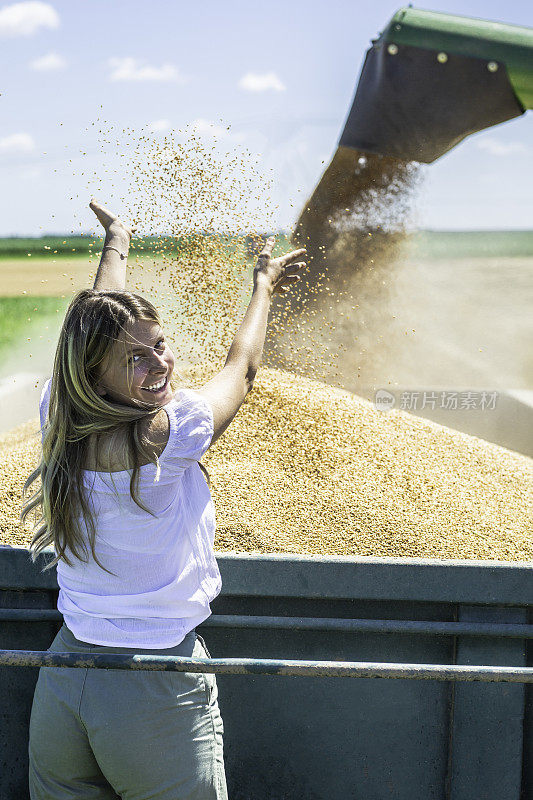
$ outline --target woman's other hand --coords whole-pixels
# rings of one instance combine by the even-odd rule
[[[290,285],[300,280],[299,271],[306,266],[305,262],[297,260],[306,254],[306,248],[296,250],[274,259],[271,256],[275,243],[275,236],[271,236],[267,240],[263,249],[259,255],[254,271],[254,283],[258,281],[264,281],[273,293],[285,294],[290,290]]]

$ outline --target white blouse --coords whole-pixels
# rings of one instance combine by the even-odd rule
[[[66,625],[79,640],[100,645],[139,648],[169,648],[179,644],[190,631],[211,615],[210,603],[221,591],[221,577],[214,554],[215,512],[209,488],[197,462],[209,447],[213,434],[213,414],[209,403],[194,390],[182,388],[164,408],[169,417],[170,427],[168,443],[159,458],[160,474],[152,463],[140,466],[138,496],[154,516],[140,509],[130,497],[129,485],[131,470],[110,473],[84,470],[84,483],[96,528],[95,551],[99,560],[114,576],[101,569],[92,557],[83,520],[79,520],[80,530],[84,534],[89,560],[85,563],[66,550],[73,567],[60,560],[57,565],[57,578],[60,589],[57,608],[63,615]],[[47,417],[50,389],[49,380],[43,390],[40,405],[41,429]]]

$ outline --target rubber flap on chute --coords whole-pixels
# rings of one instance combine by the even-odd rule
[[[497,70],[487,68],[490,61],[447,53],[446,63],[439,62],[436,51],[410,46],[398,45],[394,55],[389,52],[387,43],[378,41],[367,53],[352,106],[338,145],[404,160],[431,163],[458,144],[468,135],[521,115],[524,110],[513,91],[504,64],[497,64]]]

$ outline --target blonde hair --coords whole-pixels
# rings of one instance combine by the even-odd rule
[[[53,544],[57,556],[42,570],[51,569],[61,558],[70,566],[71,562],[65,552],[67,547],[75,557],[83,560],[79,550],[88,556],[85,540],[77,523],[80,513],[87,529],[91,553],[97,564],[108,573],[95,554],[95,523],[83,485],[83,472],[89,436],[95,435],[97,449],[100,435],[125,430],[121,461],[133,464],[130,481],[130,497],[141,509],[150,513],[138,496],[139,467],[144,463],[159,464],[151,443],[141,431],[140,420],[157,413],[159,408],[135,400],[137,407],[121,405],[110,401],[96,392],[99,369],[109,354],[113,345],[128,326],[137,321],[150,321],[161,324],[158,312],[151,303],[139,295],[123,291],[83,290],[74,297],[67,311],[56,350],[47,419],[43,428],[42,460],[24,484],[23,497],[32,483],[40,476],[40,488],[25,501],[21,515],[23,522],[32,509],[41,508],[41,517],[36,521],[30,549],[32,563],[46,546]],[[198,462],[209,482],[209,476],[203,465]]]

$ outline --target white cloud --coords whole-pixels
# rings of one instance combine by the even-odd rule
[[[247,91],[256,92],[261,92],[270,90],[281,91],[285,91],[286,87],[274,72],[259,74],[249,72],[240,79],[239,83],[239,87]]]
[[[524,154],[528,152],[527,147],[522,143],[517,142],[505,143],[493,138],[488,138],[486,137],[476,142],[478,148],[494,156],[506,156],[515,153],[520,154]]]
[[[0,139],[0,154],[19,154],[30,153],[35,150],[35,143],[31,135],[26,133],[15,133]]]
[[[30,36],[41,28],[55,29],[59,27],[59,17],[56,11],[50,4],[36,0],[11,4],[0,9],[0,36]]]
[[[113,70],[110,77],[111,81],[156,81],[167,82],[171,81],[175,82],[184,83],[186,79],[179,71],[175,65],[168,63],[158,67],[145,64],[138,60],[132,57],[124,57],[122,58],[111,58],[108,63]]]
[[[40,71],[44,72],[60,70],[66,68],[66,62],[64,58],[58,54],[53,52],[51,52],[30,62],[30,68],[36,71]]]
[[[171,125],[170,121],[167,119],[158,119],[160,120],[155,120],[148,125],[149,130],[153,132],[162,132],[166,131],[170,129]]]

